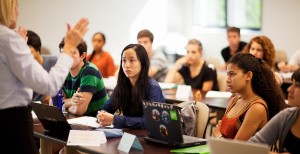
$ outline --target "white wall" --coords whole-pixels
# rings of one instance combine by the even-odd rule
[[[112,53],[115,59],[115,63],[119,63],[120,55],[121,50],[129,43],[136,43],[134,38],[139,29],[144,26],[154,32],[155,38],[154,43],[156,47],[164,43],[164,38],[168,33],[175,32],[187,38],[197,38],[203,43],[205,57],[216,57],[222,60],[220,50],[227,45],[226,34],[226,30],[213,30],[203,29],[196,27],[192,24],[192,0],[128,0],[124,1],[120,0],[90,0],[86,1],[82,0],[20,0],[20,9],[19,24],[35,31],[41,36],[44,47],[50,50],[51,54],[58,54],[58,44],[66,30],[65,23],[69,22],[73,24],[81,17],[88,17],[90,21],[90,30],[84,38],[87,42],[89,46],[89,54],[91,51],[91,38],[94,32],[101,31],[105,33],[107,37],[107,43],[105,48]],[[262,31],[258,33],[246,33],[242,32],[242,40],[249,41],[253,36],[261,34],[269,36],[277,49],[285,50],[289,57],[295,51],[300,48],[299,42],[300,28],[300,0],[290,0],[286,1],[280,0],[263,0],[263,12]]]
[[[91,42],[91,38],[94,33],[98,31],[104,32],[107,38],[107,42],[104,48],[113,53],[113,57],[116,59],[120,59],[120,55],[115,53],[120,53],[121,51],[127,44],[137,42],[130,42],[130,37],[129,33],[131,24],[133,23],[136,17],[141,11],[143,7],[147,2],[147,0],[128,0],[124,1],[116,0],[20,0],[19,9],[20,13],[19,20],[19,24],[38,33],[42,40],[43,46],[49,50],[51,54],[58,55],[58,45],[66,31],[65,23],[69,22],[73,25],[80,17],[87,17],[90,21],[89,30],[84,38],[88,44],[88,50],[90,54],[92,49]],[[119,64],[119,61],[115,62]]]

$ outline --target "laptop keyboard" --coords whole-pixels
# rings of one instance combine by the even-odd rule
[[[183,139],[184,143],[187,143],[200,142],[204,140],[196,137],[195,137],[184,135],[183,134]]]

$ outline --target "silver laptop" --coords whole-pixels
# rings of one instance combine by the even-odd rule
[[[178,147],[183,147],[199,145],[206,144],[206,140],[204,139],[199,138],[190,136],[183,135],[183,133],[181,123],[181,119],[178,112],[179,108],[170,104],[155,102],[154,102],[143,100],[143,109],[146,128],[148,133],[148,137],[145,137],[145,140],[150,142],[154,142],[167,145]]]
[[[269,147],[266,145],[262,144],[258,144],[250,143],[242,141],[237,141],[226,139],[208,138],[208,144],[210,149],[210,153],[213,154],[269,154]]]

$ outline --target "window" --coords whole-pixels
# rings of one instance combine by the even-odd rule
[[[225,28],[229,26],[233,26],[246,29],[259,30],[261,29],[262,13],[262,0],[193,0],[193,18],[194,24],[204,27]]]

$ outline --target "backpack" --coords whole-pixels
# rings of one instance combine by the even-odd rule
[[[179,111],[181,118],[183,134],[185,135],[192,136],[196,136],[197,134],[197,109],[196,102],[183,102],[177,105],[180,109]]]

